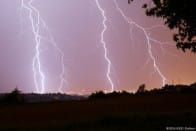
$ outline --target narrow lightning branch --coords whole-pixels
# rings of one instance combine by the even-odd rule
[[[30,8],[33,6],[31,6],[32,0],[27,3],[29,4],[25,4],[24,1],[25,0],[22,0],[21,3],[21,8],[23,8],[27,10],[28,10],[29,14],[29,18],[31,22],[32,29],[33,35],[34,33],[34,37],[36,44],[36,48],[35,46],[36,52],[33,59],[32,66],[33,64],[34,79],[36,90],[39,93],[43,93],[45,89],[45,85],[44,80],[45,80],[45,76],[41,68],[40,53],[40,44],[41,38],[39,34],[40,32],[39,26],[40,22],[39,17],[39,12],[34,12],[34,9]],[[36,19],[35,21],[33,15],[37,15]],[[41,88],[41,89],[39,88],[40,86]]]
[[[32,4],[33,0],[29,0],[28,3],[25,3],[24,0],[21,0],[21,9],[25,9],[27,10],[29,15],[29,19],[31,23],[32,31],[33,32],[36,45],[36,52],[33,59],[33,65],[34,81],[37,93],[44,93],[46,89],[45,86],[45,76],[42,70],[41,65],[40,51],[41,39],[44,39],[48,41],[56,50],[59,53],[61,61],[61,71],[62,69],[60,76],[60,82],[58,90],[59,92],[63,93],[62,89],[65,83],[67,83],[67,82],[64,77],[65,77],[65,71],[64,58],[64,54],[62,50],[58,47],[48,27],[43,19],[40,15],[39,10],[35,8]],[[43,38],[45,37],[41,36],[40,31],[41,26],[43,26],[46,32],[48,33],[49,37],[50,38]]]
[[[44,29],[45,29],[49,36],[49,38],[43,38],[43,37],[41,38],[47,41],[52,44],[52,45],[56,50],[59,54],[60,55],[60,59],[61,63],[60,61],[61,67],[60,80],[59,89],[58,87],[58,92],[63,93],[63,86],[66,84],[67,87],[68,83],[65,78],[65,74],[66,74],[65,70],[64,59],[64,55],[63,51],[59,48],[55,40],[54,39],[54,38],[49,28],[46,24],[42,17],[40,17],[41,22],[43,25]]]
[[[161,42],[157,40],[152,38],[148,35],[147,30],[151,29],[151,28],[147,28],[147,29],[141,26],[131,19],[132,18],[127,17],[123,11],[119,6],[116,0],[114,0],[114,1],[116,8],[124,19],[130,26],[132,25],[139,29],[143,32],[145,36],[148,49],[148,53],[152,61],[154,69],[158,74],[161,78],[162,80],[162,85],[163,87],[166,83],[166,78],[163,74],[159,68],[158,64],[157,66],[157,61],[154,55],[153,54],[152,50],[152,46],[151,42],[155,42],[160,44]],[[155,28],[154,25],[152,28]]]
[[[59,89],[58,87],[58,92],[63,93],[63,87],[65,83],[67,87],[68,83],[65,78],[65,71],[64,58],[64,54],[62,50],[57,46],[57,44],[54,39],[48,27],[45,25],[46,28],[48,33],[49,33],[50,41],[50,42],[55,48],[59,54],[60,55],[61,67],[60,80]]]
[[[102,8],[98,0],[95,0],[95,2],[99,10],[100,11],[103,18],[102,22],[103,28],[103,29],[100,35],[101,38],[100,41],[102,43],[104,50],[104,57],[107,63],[107,71],[106,75],[109,82],[111,91],[114,91],[114,84],[111,77],[111,61],[108,56],[108,51],[106,45],[106,43],[104,39],[104,35],[107,29],[107,24],[106,26],[107,18],[108,17],[106,17],[104,9]]]

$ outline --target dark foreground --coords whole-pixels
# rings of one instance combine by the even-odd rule
[[[0,130],[17,130],[21,131],[25,130],[32,131],[54,130],[59,131],[61,130],[66,131],[78,131],[82,130],[87,131],[120,131],[128,130],[134,131],[142,130],[146,131],[151,130],[157,131],[166,130],[172,127],[190,130],[196,130],[196,93],[190,93],[188,94],[174,94],[144,95],[122,96],[110,98],[88,99],[89,100],[73,101],[62,102],[44,103],[25,104],[17,105],[0,105]]]

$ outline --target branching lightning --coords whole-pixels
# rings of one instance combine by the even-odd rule
[[[67,84],[67,82],[65,79],[65,71],[64,58],[64,54],[62,50],[58,47],[48,27],[43,19],[40,15],[40,13],[38,9],[32,5],[33,1],[34,0],[28,0],[28,2],[24,2],[24,0],[21,0],[21,10],[25,9],[28,13],[29,16],[28,16],[31,23],[31,26],[34,37],[35,43],[36,45],[35,50],[35,54],[33,60],[32,65],[34,76],[34,81],[37,93],[44,93],[46,90],[45,83],[45,79],[46,77],[42,69],[43,68],[41,64],[41,40],[43,39],[48,41],[55,49],[59,54],[61,58],[61,67],[60,82],[58,90],[59,92],[63,93],[62,89],[65,83]],[[44,27],[45,30],[48,34],[49,38],[45,38],[42,36],[41,35],[41,27]]]
[[[153,37],[150,37],[147,31],[148,30],[156,27],[154,26],[151,28],[145,28],[141,26],[131,19],[132,18],[127,17],[123,11],[119,6],[116,0],[114,0],[114,1],[116,8],[123,18],[129,25],[130,26],[134,26],[140,30],[144,33],[148,49],[148,53],[152,61],[153,67],[154,67],[154,71],[156,71],[161,78],[162,80],[162,85],[163,87],[166,83],[167,78],[166,80],[166,78],[161,71],[157,63],[157,61],[154,55],[153,54],[152,50],[152,46],[151,42],[153,42],[161,44],[162,42],[152,38]],[[130,32],[131,34],[131,31]]]
[[[102,43],[104,50],[104,57],[107,63],[107,71],[106,75],[109,83],[110,85],[110,89],[113,93],[114,89],[114,84],[111,77],[111,61],[108,56],[108,50],[106,46],[106,43],[104,39],[104,35],[107,29],[107,24],[106,26],[107,18],[108,17],[106,17],[104,9],[102,8],[98,0],[95,0],[95,2],[103,18],[102,22],[103,28],[103,29],[100,35],[101,39],[100,37],[100,42]]]
[[[51,44],[58,53],[60,55],[61,71],[59,78],[60,80],[58,91],[62,93],[64,91],[62,91],[64,84],[68,84],[65,78],[65,74],[64,55],[63,51],[59,48],[52,35],[49,28],[44,20],[40,15],[40,13],[38,9],[32,4],[34,0],[21,0],[21,10],[26,10],[28,13],[28,17],[30,21],[33,35],[34,35],[35,47],[35,52],[32,63],[32,67],[36,92],[40,93],[44,93],[46,90],[45,84],[46,82],[46,77],[43,71],[43,68],[41,56],[41,50],[42,40],[48,41],[46,42],[50,44]],[[157,25],[152,27],[146,28],[140,25],[133,20],[127,16],[125,14],[122,9],[118,6],[117,0],[114,0],[114,3],[117,10],[130,27],[130,31],[129,29],[130,34],[132,34],[132,27],[135,27],[143,32],[146,42],[147,45],[149,58],[148,61],[151,60],[154,71],[155,72],[159,75],[162,81],[162,85],[165,85],[167,80],[163,73],[161,71],[157,63],[156,57],[154,56],[152,48],[152,42],[155,43],[162,45],[163,42],[157,40],[151,37],[148,31],[160,25]],[[105,34],[108,28],[106,24],[108,20],[104,10],[100,4],[99,0],[95,0],[95,3],[102,17],[102,23],[103,28],[100,34],[100,42],[103,48],[104,52],[104,58],[107,64],[106,75],[107,80],[110,87],[110,91],[114,91],[114,83],[111,76],[111,71],[112,63],[110,59],[108,51],[107,44],[105,40]],[[47,33],[47,37],[44,37],[41,33],[42,29],[43,30]]]

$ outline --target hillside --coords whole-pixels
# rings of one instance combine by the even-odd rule
[[[180,127],[178,126],[194,128],[195,130],[196,124],[196,93],[164,93],[162,94],[149,94],[127,95],[122,95],[113,97],[103,98],[93,98],[82,100],[67,101],[61,102],[37,103],[16,104],[4,105],[0,105],[0,129],[11,130],[59,130],[73,131],[82,130],[87,131],[94,130],[92,131],[112,130],[110,131],[119,130],[164,130],[168,127]]]

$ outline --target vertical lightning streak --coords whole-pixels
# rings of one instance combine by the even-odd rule
[[[35,27],[33,28],[34,23],[33,19],[31,19],[32,26],[34,35],[35,35],[36,47],[36,55],[34,57],[33,61],[34,69],[36,65],[36,63],[37,63],[39,75],[40,75],[41,83],[41,88],[40,93],[44,93],[45,89],[45,84],[44,79],[45,81],[45,76],[41,68],[41,62],[40,53],[41,39],[40,32],[40,28],[39,28],[41,23],[40,22],[40,16],[39,11],[35,9],[32,5],[33,0],[30,0],[28,4],[31,10],[31,14],[30,12],[31,18],[34,18],[32,16],[32,12],[36,12],[35,13],[37,17],[36,30],[35,32]],[[34,70],[35,72],[35,68]]]
[[[55,47],[57,51],[60,55],[61,66],[61,70],[62,70],[60,74],[60,84],[58,90],[58,92],[63,93],[62,88],[63,90],[64,83],[67,84],[67,82],[65,78],[65,71],[64,58],[64,54],[62,50],[57,46],[57,44],[54,39],[51,32],[50,31],[46,24],[45,25],[45,26],[47,30],[47,31],[49,34],[50,39],[50,43]],[[41,20],[45,23],[43,20],[43,19]]]
[[[162,85],[163,87],[166,83],[166,78],[161,71],[158,66],[157,63],[156,59],[152,52],[152,48],[151,41],[153,42],[162,43],[159,41],[154,39],[149,36],[146,29],[135,22],[131,19],[125,15],[125,14],[119,6],[116,0],[114,0],[114,1],[116,8],[124,19],[129,25],[133,25],[137,28],[141,30],[142,30],[142,31],[144,34],[147,41],[148,53],[153,63],[154,70],[158,73],[162,80]]]
[[[22,0],[21,3],[21,7],[27,9],[29,12],[29,18],[31,23],[32,29],[33,35],[34,33],[34,38],[36,43],[36,47],[35,48],[36,52],[34,56],[32,66],[33,64],[34,80],[36,88],[36,91],[40,93],[43,93],[45,89],[45,82],[44,84],[45,77],[43,72],[41,68],[40,55],[40,44],[41,38],[39,34],[40,33],[39,26],[40,22],[39,17],[39,12],[35,12],[32,10],[35,10],[31,8],[32,6],[31,7],[32,0],[28,2],[28,5],[24,4],[24,0]],[[33,14],[37,16],[36,19],[37,19],[36,24],[33,17]],[[39,82],[41,85],[41,89],[39,89]],[[40,79],[40,82],[37,80]]]
[[[35,55],[33,59],[33,64],[34,80],[36,91],[40,93],[44,93],[45,91],[45,81],[44,83],[45,77],[43,72],[41,69],[40,52],[41,39],[44,39],[48,41],[56,50],[59,54],[60,55],[61,67],[60,82],[59,89],[58,87],[58,92],[59,92],[63,93],[62,89],[64,85],[64,83],[68,83],[67,82],[64,77],[65,77],[65,73],[64,58],[64,54],[62,50],[58,47],[48,27],[43,19],[40,15],[39,10],[36,9],[32,4],[33,0],[29,0],[28,4],[26,4],[25,5],[24,0],[21,0],[21,9],[25,9],[28,10],[29,14],[29,19],[31,23],[32,31],[34,35],[36,44],[36,51]],[[49,38],[45,38],[40,35],[40,27],[43,26],[49,36]],[[40,85],[39,83],[40,83],[38,79],[41,79],[41,90],[39,89]],[[33,15],[36,17],[35,19],[33,16]]]
[[[106,26],[107,18],[108,17],[106,17],[104,9],[102,8],[98,0],[95,0],[95,2],[99,10],[100,11],[103,18],[102,25],[103,23],[103,29],[100,36],[101,36],[101,40],[100,40],[103,46],[104,50],[104,57],[107,63],[107,71],[106,75],[110,85],[111,91],[115,90],[114,89],[114,85],[113,82],[111,78],[111,61],[108,56],[108,51],[106,46],[106,42],[104,40],[104,35],[107,29],[107,24]]]

